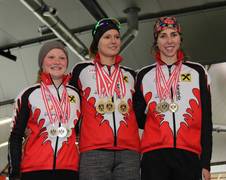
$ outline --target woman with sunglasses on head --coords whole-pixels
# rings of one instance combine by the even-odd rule
[[[15,102],[15,106],[12,131],[9,140],[9,177],[13,180],[19,179],[24,180],[60,180],[64,179],[71,180],[78,180],[78,174],[79,155],[76,143],[76,136],[75,127],[80,116],[80,99],[79,94],[75,88],[68,85],[69,76],[65,74],[68,64],[68,54],[64,45],[58,41],[52,41],[44,44],[39,52],[39,63],[40,71],[38,83],[27,88],[19,95]]]
[[[181,28],[175,17],[161,17],[156,22],[154,26],[154,41],[153,45],[156,62],[155,64],[145,67],[139,71],[137,78],[136,91],[134,103],[139,126],[144,130],[141,142],[141,150],[143,154],[141,165],[141,180],[198,180],[203,176],[205,180],[210,179],[210,162],[212,150],[212,129],[211,106],[211,100],[209,86],[208,76],[202,65],[186,61],[181,46],[182,37]]]
[[[129,68],[119,65],[123,58],[119,55],[121,42],[119,29],[120,25],[116,19],[106,18],[97,22],[92,32],[93,40],[90,49],[91,55],[93,59],[90,61],[77,64],[72,71],[72,77],[70,84],[76,87],[80,90],[82,98],[82,116],[79,145],[81,154],[79,176],[80,180],[139,180],[139,162],[140,158],[139,151],[139,140],[138,127],[133,109],[133,102],[132,98],[134,92],[135,72]]]

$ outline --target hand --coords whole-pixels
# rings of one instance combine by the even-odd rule
[[[205,180],[210,180],[211,179],[211,175],[209,171],[210,170],[208,170],[204,168],[202,170],[202,176],[204,179]]]

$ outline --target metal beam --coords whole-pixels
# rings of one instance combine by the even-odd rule
[[[8,51],[4,52],[6,51],[0,51],[0,55],[13,61],[16,61],[17,58],[14,54],[13,56],[9,50]]]
[[[8,105],[9,104],[13,104],[14,103],[14,99],[8,99],[10,100],[2,101],[0,102],[0,106]]]
[[[81,40],[74,35],[70,30],[56,14],[56,9],[53,8],[44,3],[44,1],[40,0],[33,1],[29,0],[19,0],[30,10],[31,10],[34,15],[39,18],[40,22],[41,21],[51,29],[55,35],[65,43],[81,60],[85,60],[85,57],[89,54],[88,50]]]
[[[89,12],[97,21],[103,18],[107,18],[108,17],[104,10],[101,7],[96,0],[80,0],[80,1],[83,5]]]
[[[139,15],[139,20],[149,20],[160,17],[165,16],[179,15],[192,13],[204,11],[212,10],[220,8],[226,7],[226,1],[222,1],[220,2],[214,2],[208,3],[201,5],[189,7],[177,9],[165,11],[157,13],[150,13],[144,14],[140,16]]]
[[[158,13],[151,13],[145,14],[138,16],[138,20],[141,21],[147,20],[151,20],[159,17],[169,15],[167,16],[173,15],[188,14],[186,13],[200,12],[206,10],[215,10],[219,8],[225,8],[226,6],[226,1],[222,1],[224,2],[219,2],[209,3],[202,5],[185,8],[178,9],[174,10],[166,11]],[[35,43],[39,43],[40,42],[45,41],[56,38],[57,37],[53,34],[49,34],[41,37],[38,37],[29,39],[22,41],[17,42],[2,46],[0,46],[0,51],[16,48],[28,45]],[[79,33],[92,30],[92,28],[94,25],[95,24],[90,24],[92,25],[89,25],[77,28],[71,29],[71,32],[74,33]],[[123,24],[123,23],[127,23],[127,19],[125,18],[118,18],[119,21]],[[217,62],[225,62],[225,60],[220,60]]]

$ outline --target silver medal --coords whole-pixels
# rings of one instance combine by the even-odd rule
[[[173,102],[171,104],[170,102],[169,109],[171,112],[176,112],[177,111],[179,107],[177,103]]]
[[[62,126],[58,128],[58,137],[62,138],[67,136],[67,129],[64,127]]]

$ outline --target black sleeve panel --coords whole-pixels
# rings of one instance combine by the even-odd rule
[[[82,63],[76,64],[71,73],[71,78],[69,82],[69,86],[70,85],[80,90],[79,83],[79,76],[81,72],[85,67],[89,65],[93,65],[93,63],[89,62],[91,63],[86,62],[88,63]]]
[[[202,113],[201,142],[202,149],[201,158],[200,156],[202,168],[204,168],[210,170],[210,164],[212,153],[212,117],[211,100],[210,87],[209,85],[207,73],[205,71],[202,66],[195,64],[185,64],[195,69],[199,73],[200,93],[201,99]]]
[[[135,93],[133,99],[133,104],[139,128],[142,129],[144,129],[146,119],[146,115],[145,110],[147,105],[143,95],[142,88],[142,81],[144,76],[147,72],[151,70],[152,67],[148,67],[146,68],[141,70],[137,75],[135,89]]]
[[[8,150],[9,170],[9,176],[12,177],[16,177],[20,175],[20,167],[22,151],[22,144],[25,132],[26,127],[30,116],[31,110],[30,104],[29,103],[29,99],[28,99],[33,90],[40,86],[36,86],[26,90],[21,96],[16,99],[15,104],[14,115],[13,120],[13,125],[11,133],[9,139]]]

